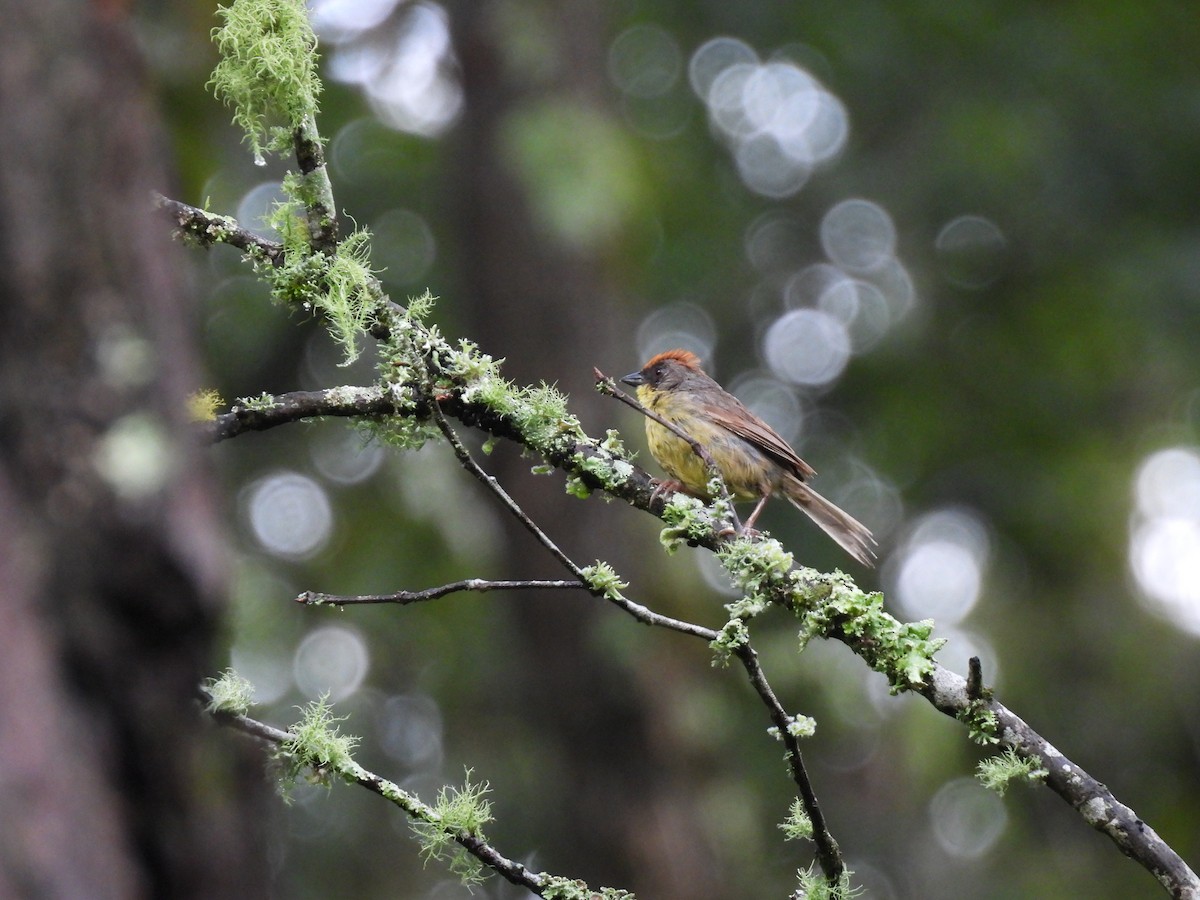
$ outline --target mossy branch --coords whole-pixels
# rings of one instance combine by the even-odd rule
[[[253,718],[221,701],[233,685],[252,692],[246,682],[230,670],[203,686],[209,712],[217,722],[273,745],[282,762],[283,785],[308,772],[312,779],[329,786],[335,779],[364,787],[400,808],[409,816],[426,859],[441,861],[469,887],[483,880],[485,868],[542,898],[633,898],[633,894],[608,888],[593,891],[583,882],[543,872],[534,872],[502,854],[484,835],[483,828],[491,819],[487,783],[474,783],[469,769],[462,787],[444,787],[433,804],[428,804],[397,784],[360,766],[352,756],[358,738],[340,733],[339,719],[324,698],[304,706],[300,721],[289,730],[280,729]]]

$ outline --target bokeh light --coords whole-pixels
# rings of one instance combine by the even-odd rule
[[[932,830],[939,847],[951,857],[969,860],[980,858],[991,849],[1007,827],[1008,819],[1002,800],[993,792],[986,789],[975,779],[964,777],[947,782],[939,789],[930,802],[929,811]]]
[[[825,213],[820,226],[821,244],[829,259],[842,269],[857,273],[871,272],[894,256],[897,232],[890,216],[879,204],[861,199],[848,199],[837,204]]]
[[[794,389],[777,378],[759,371],[752,371],[738,376],[726,385],[727,389],[736,396],[756,415],[765,421],[790,443],[796,443],[799,438],[803,422],[802,404]]]
[[[116,420],[96,445],[93,457],[93,464],[101,476],[118,495],[129,500],[146,498],[162,489],[175,469],[176,457],[169,430],[158,417],[147,413],[138,412],[128,414]]]
[[[835,317],[821,310],[801,309],[786,313],[774,321],[764,334],[762,341],[762,355],[772,372],[789,383],[814,387],[827,385],[840,376],[849,360],[851,346],[849,334],[844,324]]]
[[[456,119],[462,107],[463,95],[450,37],[448,15],[441,5],[428,2],[407,3],[400,21],[383,24],[381,0],[372,0],[367,18],[380,21],[378,29],[346,29],[345,24],[353,18],[352,0],[343,0],[324,9],[315,22],[320,37],[335,45],[327,63],[327,74],[331,79],[357,85],[364,93],[377,119],[394,129],[433,138],[444,133]]]
[[[926,514],[914,524],[907,538],[885,568],[884,577],[892,586],[888,592],[905,618],[914,619],[932,618],[941,625],[950,626],[960,624],[974,607],[980,596],[984,574],[990,553],[990,543],[986,528],[974,514],[957,507]]]
[[[423,693],[410,693],[390,697],[383,705],[378,714],[379,736],[380,744],[385,753],[409,770],[437,771],[443,762],[443,721],[440,707],[432,697]]]
[[[287,198],[282,189],[281,183],[276,180],[261,183],[250,189],[242,196],[236,207],[235,217],[240,224],[271,240],[281,240],[278,231],[268,225],[268,219],[277,206],[287,202]]]
[[[663,96],[679,82],[683,66],[683,53],[676,38],[658,25],[638,24],[627,29],[617,36],[610,45],[607,68],[610,80],[622,93],[644,99]]]
[[[975,215],[964,215],[951,220],[939,232],[935,240],[935,249],[943,276],[952,284],[966,289],[981,289],[993,283],[1003,271],[1007,242],[999,227],[988,219]]]
[[[312,479],[291,471],[279,471],[258,480],[246,490],[246,509],[251,528],[258,542],[268,553],[291,560],[307,558],[322,550],[331,537],[333,521],[329,500],[323,488]]]
[[[849,127],[845,107],[806,70],[784,58],[761,63],[756,52],[745,43],[729,37],[717,37],[697,48],[689,63],[689,79],[695,93],[705,102],[714,131],[728,143],[741,179],[752,192],[778,199],[793,195],[803,187],[815,167],[834,158],[845,145]]]
[[[297,688],[305,697],[316,698],[327,695],[332,703],[350,696],[361,686],[369,668],[369,655],[366,643],[357,631],[344,626],[335,625],[316,628],[301,641],[293,656],[293,674]]]
[[[424,286],[424,280],[436,257],[436,243],[431,228],[421,215],[406,209],[394,209],[383,213],[370,223],[372,238],[372,263],[380,272],[380,277],[385,283],[402,286]]]
[[[315,467],[322,476],[338,484],[350,485],[365,481],[378,470],[385,456],[384,448],[380,442],[368,440],[362,433],[349,428],[327,428],[314,435],[309,446],[309,453]]]
[[[1142,461],[1134,478],[1135,513],[1131,521],[1129,548],[1130,565],[1147,608],[1188,632],[1200,636],[1200,451],[1192,447],[1177,447],[1155,452]]]
[[[309,0],[310,21],[314,30],[326,41],[333,43],[342,43],[357,37],[363,32],[371,30],[386,21],[401,0]]]
[[[711,361],[716,343],[716,329],[710,315],[699,306],[686,302],[679,302],[660,307],[645,317],[637,329],[636,340],[639,366],[658,353],[675,348],[689,350],[706,362]]]

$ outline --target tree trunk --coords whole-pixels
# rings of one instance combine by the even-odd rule
[[[166,226],[152,213],[151,190],[167,188],[164,144],[121,3],[0,0],[5,46],[0,58],[0,132],[6,139],[0,170],[0,548],[0,811],[0,895],[7,897],[262,897],[265,883],[253,827],[264,793],[255,754],[209,740],[195,701],[196,685],[208,673],[226,579],[207,475],[187,431],[186,396],[197,386],[192,302]]]

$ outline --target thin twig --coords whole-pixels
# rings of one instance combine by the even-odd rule
[[[499,484],[494,477],[490,476],[476,463],[449,424],[435,399],[431,406],[434,420],[451,446],[455,454],[464,468],[497,496],[509,511],[557,560],[583,583],[587,582],[585,574],[540,528],[532,519],[528,517],[516,502]]]
[[[721,499],[727,508],[736,533],[740,533],[742,528],[719,466],[703,444],[689,435],[678,426],[646,407],[623,391],[617,388],[614,379],[603,374],[598,368],[594,367],[595,386],[598,391],[627,405],[666,428],[689,445],[692,451],[704,462],[711,480],[715,478],[721,486]]]
[[[355,595],[337,595],[319,592],[305,591],[296,597],[297,602],[307,605],[325,605],[340,606],[390,603],[404,605],[432,600],[457,592],[484,592],[496,590],[579,589],[589,587],[580,581],[560,580],[497,580],[468,579],[420,591],[400,591],[389,594]]]
[[[742,643],[733,651],[747,671],[752,685],[767,708],[770,716],[787,750],[788,765],[794,781],[798,787],[801,803],[812,825],[817,859],[829,883],[836,884],[844,873],[845,865],[839,846],[828,827],[803,761],[798,739],[789,728],[794,720],[785,710],[767,680],[754,650],[749,643]]]
[[[513,884],[524,887],[538,896],[543,896],[552,879],[545,873],[533,873],[522,864],[506,857],[480,836],[458,831],[447,831],[452,838],[474,857]],[[370,790],[401,808],[414,819],[439,827],[444,827],[429,806],[398,785],[352,762],[337,773],[343,778]],[[213,718],[222,724],[278,746],[297,741],[295,735],[244,715],[213,711]]]
[[[516,502],[500,485],[494,477],[490,476],[476,463],[450,426],[443,413],[438,402],[431,403],[433,418],[465,469],[495,494],[508,511],[546,547],[551,554],[595,596],[604,598],[645,624],[670,629],[701,638],[710,642],[719,637],[717,632],[692,623],[659,614],[618,594],[612,595],[592,588],[583,569],[574,562],[528,517]]]
[[[789,762],[793,778],[800,790],[801,801],[813,825],[817,857],[828,880],[833,883],[840,879],[845,867],[836,841],[828,829],[803,763],[798,741],[787,729],[792,719],[782,707],[766,679],[753,649],[747,642],[738,647],[736,654],[745,668],[753,686],[767,707],[770,717],[782,735],[789,752]],[[556,558],[583,582],[587,580],[581,569],[546,536],[499,484],[494,477],[487,475],[477,464],[452,429],[435,400],[432,407],[435,421],[464,467],[491,490],[501,501],[550,551]],[[619,594],[613,595],[593,590],[593,595],[605,597],[644,623],[666,627],[702,638],[711,643],[717,639],[719,633],[694,624],[661,616]]]

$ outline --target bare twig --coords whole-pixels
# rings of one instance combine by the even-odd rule
[[[338,606],[380,604],[393,604],[404,605],[432,600],[457,592],[483,592],[499,590],[578,589],[589,587],[581,581],[561,580],[507,580],[491,581],[479,579],[468,579],[421,591],[400,591],[389,594],[357,595],[335,595],[321,592],[305,591],[296,597],[297,602],[307,605],[327,605]]]
[[[973,701],[984,699],[984,692],[982,668],[980,657],[974,656],[968,660],[968,675],[966,681],[966,689],[968,698]]]
[[[574,562],[530,519],[506,491],[476,463],[448,423],[438,403],[434,402],[431,407],[435,421],[465,469],[493,492],[509,512],[546,547],[549,552],[595,596],[604,598],[633,616],[642,623],[666,628],[699,637],[711,642],[718,637],[717,631],[659,614],[620,595],[613,595],[592,588],[583,569]]]
[[[788,764],[794,781],[799,789],[801,803],[812,825],[817,859],[827,880],[832,884],[837,883],[845,871],[845,864],[837,842],[829,830],[805,767],[798,739],[789,727],[794,720],[786,711],[769,685],[753,648],[748,642],[739,645],[734,652],[747,671],[752,685],[767,708],[770,716],[788,752]]]

